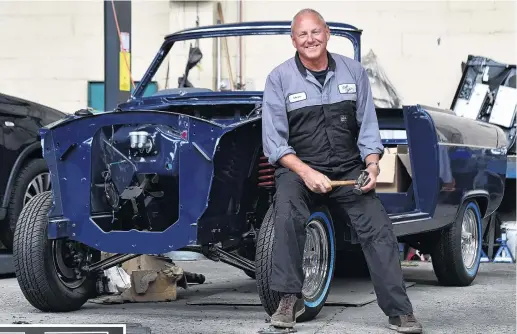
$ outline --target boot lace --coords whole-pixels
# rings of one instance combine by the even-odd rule
[[[281,299],[280,304],[280,312],[284,314],[288,312],[292,307],[292,306],[294,299],[295,296],[293,295],[286,295]]]

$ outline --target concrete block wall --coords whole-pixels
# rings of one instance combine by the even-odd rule
[[[307,7],[313,8],[319,11],[327,21],[336,21],[349,23],[363,29],[362,42],[362,51],[363,57],[371,50],[376,54],[380,63],[405,104],[417,103],[448,108],[461,76],[461,62],[465,60],[469,54],[491,57],[498,61],[516,63],[516,3],[511,1],[323,1],[316,2],[312,1],[244,1],[244,20],[252,21],[261,20],[290,20],[298,10]],[[267,67],[284,59],[275,55],[294,52],[288,40],[278,41],[273,41],[259,46],[263,49],[260,57],[249,58],[245,65],[245,76],[255,76],[258,69],[262,68],[262,63],[267,59]],[[328,46],[331,51],[343,46],[340,41]],[[233,9],[227,3],[227,11],[236,13],[237,1]],[[254,47],[246,44],[246,49]]]
[[[104,36],[103,1],[19,1],[0,1],[0,92],[36,101],[69,113],[87,106],[88,81],[104,81]],[[132,69],[135,80],[139,79],[154,56],[164,36],[169,30],[169,5],[167,1],[159,1],[149,2],[133,1],[132,12]]]
[[[178,78],[183,75],[187,61],[190,46],[195,47],[197,41],[203,54],[202,60],[198,66],[189,71],[188,80],[196,87],[215,88],[215,56],[216,44],[213,39],[201,39],[199,40],[190,40],[182,42],[177,42],[172,48],[166,60],[155,77],[160,89],[169,88],[176,88],[178,85]],[[173,33],[186,28],[192,28],[196,27],[196,22],[201,26],[216,24],[215,10],[216,12],[216,3],[211,1],[195,2],[197,1],[172,1],[170,4],[168,33]],[[165,64],[169,65],[168,70]],[[168,82],[167,86],[164,85]]]
[[[363,29],[362,56],[372,50],[405,104],[418,103],[448,108],[461,75],[460,64],[470,54],[486,56],[502,62],[516,62],[515,40],[516,4],[511,1],[377,1],[263,1],[253,0],[243,2],[243,21],[270,20],[290,20],[299,9],[309,7],[319,10],[327,20],[347,22]],[[89,80],[102,81],[104,76],[103,5],[101,1],[12,1],[0,1],[0,92],[28,98],[70,112],[87,105],[87,84]],[[198,18],[200,25],[215,24],[217,19],[217,1],[132,1],[132,68],[134,80],[138,80],[151,61],[166,34],[195,25]],[[259,36],[243,38],[243,77],[249,89],[262,89],[266,75],[275,65],[293,55],[294,51],[288,36],[276,37]],[[207,39],[198,41],[205,56],[200,67],[192,70],[189,79],[196,86],[215,88],[215,42]],[[165,65],[155,78],[162,90],[167,78],[171,87],[177,87],[177,78],[182,75],[187,57],[189,43],[177,44],[170,55],[168,77]],[[238,1],[221,1],[226,22],[237,22]],[[232,77],[237,80],[237,38],[228,38]],[[331,39],[330,50],[350,54],[350,46],[336,39]],[[224,44],[222,50],[222,77],[228,77]]]

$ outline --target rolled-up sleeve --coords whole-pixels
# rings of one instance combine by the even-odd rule
[[[263,97],[262,112],[262,138],[264,155],[268,158],[269,163],[273,165],[277,165],[278,160],[287,154],[291,153],[295,154],[294,150],[288,143],[289,132],[287,115],[284,97],[282,91],[280,79],[277,73],[274,71],[268,75],[266,80]]]
[[[369,154],[378,154],[382,157],[384,150],[381,139],[378,121],[373,100],[372,92],[369,80],[366,71],[363,67],[360,67],[359,79],[357,81],[357,122],[360,129],[357,142],[360,152],[363,162]]]

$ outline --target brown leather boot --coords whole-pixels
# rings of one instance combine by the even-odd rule
[[[304,313],[305,309],[304,303],[303,299],[299,298],[294,294],[285,294],[282,298],[276,311],[271,318],[271,325],[278,327],[287,328],[291,328],[295,326],[296,320],[300,315]]]
[[[417,320],[413,314],[406,315],[392,317],[389,317],[389,328],[395,330],[400,333],[422,333],[422,326]]]

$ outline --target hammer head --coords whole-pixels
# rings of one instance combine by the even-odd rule
[[[358,195],[362,195],[363,193],[363,191],[359,188],[361,188],[367,185],[370,181],[370,179],[368,171],[364,170],[362,170],[359,176],[356,181],[355,188],[354,186],[353,192]]]

